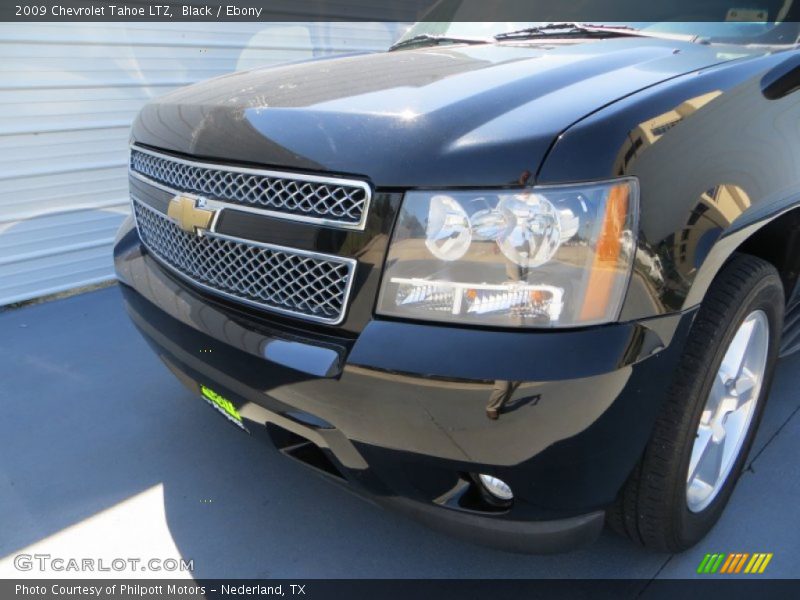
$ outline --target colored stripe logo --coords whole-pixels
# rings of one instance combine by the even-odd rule
[[[773,553],[716,553],[714,554],[706,554],[697,569],[697,574],[763,574],[767,566],[773,557]]]

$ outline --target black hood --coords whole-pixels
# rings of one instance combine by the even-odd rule
[[[378,187],[468,186],[509,185],[530,182],[555,138],[572,124],[600,108],[644,88],[685,73],[718,64],[737,56],[711,46],[646,38],[624,38],[563,45],[493,45],[427,48],[322,60],[233,74],[176,91],[145,106],[134,124],[133,137],[139,143],[202,158],[316,172],[329,172],[367,177]]]

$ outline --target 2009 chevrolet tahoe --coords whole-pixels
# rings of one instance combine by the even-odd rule
[[[389,52],[317,60],[229,75],[168,94],[144,106],[132,129],[129,178],[133,214],[121,229],[115,248],[116,267],[131,318],[171,371],[239,427],[267,437],[283,453],[378,501],[456,535],[510,550],[544,552],[568,549],[594,539],[605,522],[645,546],[679,552],[697,542],[717,522],[741,472],[761,416],[778,356],[800,344],[800,313],[794,295],[800,263],[800,59],[795,2],[764,3],[770,18],[748,23],[417,23]]]

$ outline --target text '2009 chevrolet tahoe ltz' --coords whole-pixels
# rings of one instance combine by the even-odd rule
[[[114,254],[127,308],[137,327],[174,374],[236,425],[254,434],[263,432],[278,449],[375,500],[456,535],[510,550],[544,552],[568,549],[594,539],[605,522],[645,546],[675,551],[694,545],[719,518],[742,469],[762,413],[777,357],[800,340],[790,326],[800,257],[800,65],[797,22],[774,22],[787,3],[776,0],[766,23],[418,23],[389,52],[325,59],[234,74],[176,91],[144,106],[132,129],[129,176],[133,214],[120,231]]]

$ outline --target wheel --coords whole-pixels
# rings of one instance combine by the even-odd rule
[[[674,374],[651,438],[642,457],[607,514],[608,523],[613,529],[650,548],[674,552],[685,550],[701,540],[718,520],[742,471],[763,411],[777,360],[785,301],[781,279],[773,265],[753,256],[736,253],[716,277],[696,316],[679,365]]]

